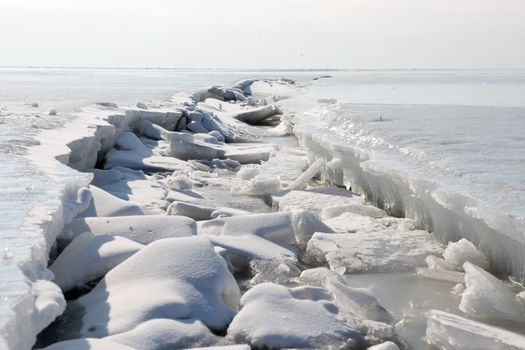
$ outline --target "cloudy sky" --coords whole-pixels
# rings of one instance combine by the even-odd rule
[[[525,1],[519,0],[225,0],[0,0],[0,66],[42,66],[248,68],[517,68],[525,68]]]

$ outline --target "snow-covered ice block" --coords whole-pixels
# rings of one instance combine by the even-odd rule
[[[63,313],[66,308],[66,302],[61,290],[55,283],[45,280],[38,280],[31,285],[31,294],[34,299],[32,317],[32,321],[33,332],[30,334],[37,334],[41,331]]]
[[[58,238],[62,245],[71,241],[79,235],[85,232],[89,232],[95,235],[114,235],[121,236],[142,244],[148,244],[156,240],[167,238],[192,236],[196,234],[197,230],[195,221],[189,218],[176,216],[142,215],[137,216],[115,217],[101,217],[79,218],[75,219],[69,224],[64,229]]]
[[[185,216],[191,218],[195,220],[208,220],[212,219],[212,213],[216,210],[213,208],[177,201],[173,201],[168,207],[167,210],[167,214],[177,216]]]
[[[110,270],[122,262],[141,249],[143,245],[122,237],[109,235],[95,236],[89,232],[85,232],[77,237],[67,246],[50,267],[50,270],[55,274],[54,282],[65,292],[77,287],[81,287],[87,283],[102,277]]]
[[[279,176],[272,175],[258,174],[252,178],[246,179],[237,178],[232,182],[231,193],[234,194],[238,194],[255,195],[259,196],[264,195],[275,193],[281,191],[282,187],[281,181]]]
[[[103,216],[107,217],[112,216],[119,216],[140,215],[144,214],[143,210],[137,205],[130,203],[119,198],[95,186],[91,185],[89,187],[92,197],[91,203],[88,208],[76,217],[86,217]]]
[[[230,112],[229,116],[245,123],[250,124],[259,124],[263,122],[267,119],[276,115],[282,114],[276,105],[268,105],[266,106],[262,106],[243,110],[236,112]]]
[[[219,343],[219,337],[215,336],[201,321],[189,319],[187,320],[176,320],[160,318],[148,321],[127,332],[118,334],[104,338],[113,342],[133,347],[142,350],[156,350],[179,349],[201,346],[209,346]]]
[[[257,214],[242,216],[235,216],[212,220],[205,222],[199,223],[199,234],[206,235],[214,244],[227,250],[227,256],[236,269],[242,270],[247,265],[249,261],[256,259],[269,260],[285,260],[290,259],[295,261],[297,257],[297,250],[291,245],[295,240],[295,236],[292,222],[290,216],[285,213],[272,213],[270,214]]]
[[[218,208],[212,212],[211,217],[215,219],[218,218],[222,218],[234,216],[250,215],[251,213],[247,211],[239,209],[222,207]]]
[[[245,342],[256,348],[327,348],[331,346],[340,349],[356,349],[360,342],[360,334],[337,317],[337,307],[323,297],[322,289],[317,293],[312,286],[308,293],[304,292],[304,287],[298,287],[302,290],[289,289],[278,284],[263,283],[254,287],[244,294],[241,300],[241,308],[229,326],[227,334],[237,342]]]
[[[484,269],[488,269],[489,265],[489,262],[485,255],[480,251],[469,241],[463,238],[456,242],[449,242],[443,254],[444,260],[449,264],[455,267],[456,269],[461,270],[463,265],[466,261],[473,263]]]
[[[463,293],[459,309],[468,315],[480,318],[499,320],[510,320],[525,323],[525,306],[520,303],[512,292],[504,283],[481,268],[469,262],[465,262],[463,268],[466,273],[465,278],[466,288]]]
[[[175,158],[156,155],[146,156],[133,151],[119,150],[112,148],[106,154],[104,160],[104,169],[110,169],[116,167],[124,167],[133,169],[153,172],[174,171],[187,169],[188,165],[185,161]]]
[[[337,271],[343,268],[348,273],[379,271],[406,271],[422,265],[426,256],[430,254],[440,254],[443,248],[430,233],[421,230],[409,231],[398,231],[387,230],[375,232],[360,232],[352,234],[337,234],[315,233],[308,243],[304,260],[309,263],[327,263],[331,269]]]
[[[202,237],[186,237],[160,240],[152,243],[110,271],[92,291],[69,304],[63,316],[43,335],[43,340],[58,336],[62,340],[80,337],[93,337],[97,338],[129,331],[150,320],[159,319],[184,320],[191,319],[202,321],[209,329],[224,330],[235,315],[240,297],[239,287],[228,269],[224,259],[217,255],[209,241]]]
[[[209,135],[184,133],[180,132],[166,132],[162,134],[163,139],[169,142],[168,156],[174,157],[182,160],[199,159],[204,159],[209,160],[225,158],[225,151],[223,146],[219,144],[215,138]]]
[[[108,170],[96,169],[92,169],[89,171],[93,173],[93,179],[91,183],[93,185],[100,188],[104,186],[116,183],[133,180],[146,180],[147,178],[143,172],[139,170],[134,170],[129,168],[119,167],[115,167]]]
[[[479,350],[483,349],[492,350],[521,350],[525,349],[525,336],[508,331],[497,327],[488,325],[452,314],[436,310],[431,310],[427,315],[427,323],[426,338],[428,343],[444,350],[454,350],[458,349],[467,350]]]
[[[100,339],[92,338],[80,338],[71,340],[61,341],[41,349],[42,350],[109,350],[107,349],[116,350],[138,350],[137,348],[117,343],[110,341],[105,338]]]
[[[389,341],[369,347],[367,350],[399,350],[399,348],[395,343],[391,341]]]
[[[244,216],[236,216],[217,219],[212,220],[202,223],[199,228],[199,234],[203,234],[211,236],[219,236],[223,235],[232,236],[238,236],[253,235],[262,237],[277,242],[291,244],[295,242],[295,236],[294,229],[291,217],[288,213],[269,213],[265,214],[256,214]]]

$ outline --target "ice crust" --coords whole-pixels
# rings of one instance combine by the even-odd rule
[[[525,280],[525,256],[523,252],[525,248],[525,239],[522,228],[522,220],[517,220],[511,216],[500,215],[484,211],[470,198],[445,192],[439,189],[437,184],[423,179],[415,178],[404,172],[393,170],[371,160],[371,155],[359,147],[353,146],[330,131],[330,127],[344,123],[343,118],[332,111],[317,109],[314,116],[309,113],[296,118],[294,132],[307,151],[311,162],[322,159],[327,163],[322,172],[322,178],[334,184],[347,187],[351,186],[353,191],[363,194],[373,204],[386,210],[390,215],[411,218],[418,226],[436,234],[444,241],[456,241],[461,238],[466,238],[475,244],[491,261],[494,267],[504,274],[513,274],[521,280]],[[319,118],[324,118],[320,124]]]

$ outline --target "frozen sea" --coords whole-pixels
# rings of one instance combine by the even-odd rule
[[[135,105],[138,101],[167,100],[174,93],[217,84],[229,84],[244,78],[271,77],[288,77],[307,84],[293,98],[282,103],[301,114],[306,113],[297,126],[318,138],[344,147],[345,152],[353,152],[366,166],[366,171],[379,178],[397,175],[414,180],[406,183],[413,196],[426,191],[436,202],[455,210],[457,205],[490,228],[517,242],[518,254],[525,240],[525,71],[473,70],[381,70],[318,72],[261,72],[101,69],[52,69],[0,68],[0,152],[2,185],[0,189],[0,243],[3,265],[0,271],[0,326],[8,321],[10,312],[7,306],[28,290],[19,270],[19,262],[25,261],[41,238],[33,225],[45,218],[46,213],[33,211],[36,204],[53,203],[50,189],[58,190],[74,180],[66,175],[62,178],[52,178],[25,158],[26,149],[35,143],[35,135],[42,129],[56,128],[71,118],[70,114],[91,102],[111,101],[123,105]],[[395,208],[397,204],[375,199],[377,203]],[[333,77],[312,82],[312,78],[326,74]],[[49,109],[57,109],[58,116],[48,116]],[[409,216],[414,213],[405,208],[402,213]],[[457,232],[444,232],[445,236],[453,237]],[[360,186],[373,190],[374,183]],[[33,267],[23,265],[27,272]],[[39,107],[30,107],[34,101]]]

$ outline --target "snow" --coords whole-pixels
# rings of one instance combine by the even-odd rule
[[[525,349],[525,336],[518,334],[493,326],[488,325],[452,314],[441,311],[432,310],[427,314],[428,319],[426,335],[427,342],[443,350],[453,350],[457,349],[472,350],[486,349],[497,350],[521,350]]]
[[[74,239],[57,258],[50,267],[55,276],[53,281],[65,292],[75,288],[82,287],[89,282],[93,281],[103,276],[113,268],[141,249],[143,245],[122,237],[109,235],[96,236],[86,231]]]
[[[295,190],[286,192],[272,196],[273,206],[278,208],[279,210],[284,211],[295,209],[303,209],[311,211],[315,213],[321,213],[322,210],[329,207],[338,206],[340,207],[362,201],[359,197],[355,197],[353,193],[344,189],[328,187],[329,188],[313,188],[305,190]]]
[[[227,336],[232,338],[237,342],[245,342],[253,347],[284,348],[324,348],[329,344],[335,348],[345,348],[350,349],[357,348],[360,340],[359,333],[337,318],[337,306],[324,299],[312,287],[307,294],[304,290],[290,289],[276,284],[264,283],[254,287],[242,296],[240,310],[231,323],[227,332]],[[321,297],[316,300],[315,296]]]
[[[60,289],[56,284],[46,280],[39,280],[32,284],[31,293],[34,299],[34,303],[33,308],[34,308],[32,330],[34,334],[37,334],[52,322],[55,318],[63,313],[66,307],[66,302]]]
[[[174,216],[143,215],[137,216],[113,217],[101,217],[77,218],[67,225],[57,239],[63,244],[70,242],[79,235],[85,232],[89,232],[95,235],[114,235],[121,236],[136,242],[143,244],[148,244],[158,239],[177,237],[183,237],[195,235],[197,230],[195,221],[189,218]]]
[[[199,320],[212,330],[224,330],[236,313],[240,297],[239,287],[228,269],[224,260],[216,253],[208,240],[202,237],[162,239],[152,243],[110,271],[91,292],[69,303],[64,314],[51,329],[47,328],[45,338],[53,334],[63,340],[79,337],[101,337],[122,333],[143,325],[147,321],[159,319],[182,320],[194,319]]]
[[[385,230],[374,232],[359,232],[351,234],[337,234],[315,233],[308,243],[304,261],[310,263],[327,263],[332,270],[344,268],[347,273],[352,273],[376,271],[402,271],[422,265],[426,256],[430,254],[438,254],[442,252],[442,247],[428,232],[419,230],[411,231],[399,231]]]
[[[517,300],[515,295],[511,291],[504,283],[481,268],[469,262],[465,262],[463,266],[466,273],[465,278],[466,288],[462,295],[461,302],[459,306],[460,310],[473,317],[496,320],[509,320],[517,322],[525,323],[525,307]]]
[[[130,203],[112,195],[109,193],[95,186],[91,185],[90,184],[89,189],[91,191],[92,199],[88,208],[77,216],[80,217],[108,216],[120,216],[139,215],[144,214],[143,210],[137,205]]]

